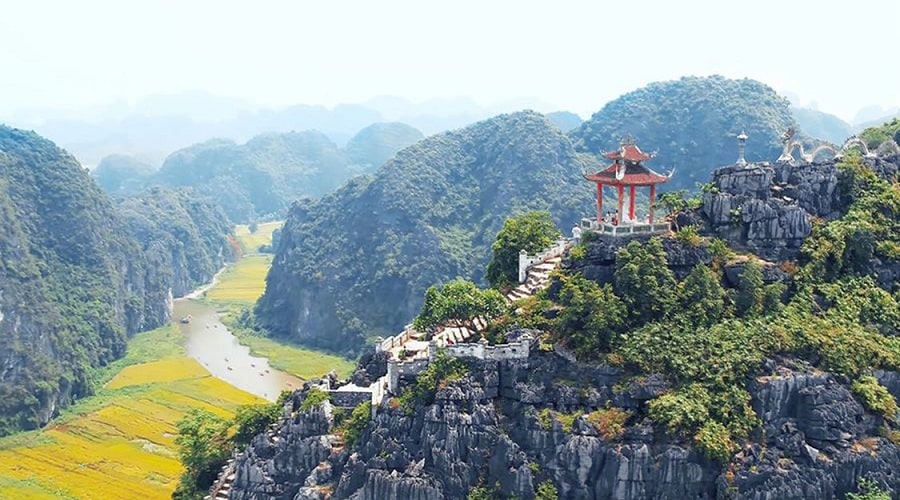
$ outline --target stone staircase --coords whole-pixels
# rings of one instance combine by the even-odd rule
[[[230,458],[226,464],[220,472],[210,491],[210,494],[204,497],[204,500],[227,500],[229,497],[230,491],[235,478],[235,462],[234,458]]]
[[[552,271],[558,268],[562,260],[562,256],[556,256],[548,259],[538,264],[531,266],[528,270],[525,282],[509,292],[506,297],[508,303],[512,303],[532,295],[545,288],[549,285],[549,276]]]

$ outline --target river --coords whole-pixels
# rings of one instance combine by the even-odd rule
[[[299,388],[303,381],[296,377],[271,367],[266,358],[251,356],[248,347],[241,345],[236,337],[230,333],[220,319],[215,307],[189,298],[175,299],[173,317],[177,320],[190,315],[191,322],[178,324],[185,340],[185,346],[188,356],[198,361],[213,375],[240,389],[274,402],[282,391]]]

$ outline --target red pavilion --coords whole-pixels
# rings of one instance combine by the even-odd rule
[[[656,195],[656,185],[669,181],[669,176],[659,174],[644,166],[642,162],[652,159],[652,155],[642,152],[633,142],[623,142],[619,150],[602,154],[604,158],[614,161],[608,167],[596,173],[584,176],[588,180],[597,184],[597,210],[596,221],[585,220],[584,226],[613,234],[624,233],[668,231],[668,224],[654,224],[654,207]],[[646,222],[636,221],[635,204],[636,187],[649,187],[650,202]],[[615,186],[617,190],[617,210],[608,217],[603,216],[603,185]],[[627,215],[623,212],[625,186],[629,188],[629,203]],[[617,226],[629,226],[626,230]]]

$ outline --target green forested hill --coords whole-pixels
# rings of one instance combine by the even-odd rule
[[[150,267],[157,270],[153,275],[154,283],[149,284],[151,289],[166,292],[170,289],[173,296],[183,296],[195,288],[198,284],[207,283],[226,261],[236,256],[239,250],[228,238],[232,228],[227,218],[218,206],[199,196],[190,189],[173,190],[161,187],[153,187],[136,195],[124,199],[119,202],[118,208],[129,232],[142,247],[145,260]]]
[[[424,136],[418,129],[402,123],[394,122],[390,123],[379,123],[373,124],[359,131],[346,145],[345,151],[355,165],[355,170],[360,173],[371,173],[394,155],[398,151],[421,140]]]
[[[564,231],[593,206],[590,186],[581,178],[582,166],[568,138],[538,113],[525,112],[495,117],[457,131],[432,136],[400,152],[372,177],[359,177],[319,201],[294,204],[287,220],[267,284],[267,291],[256,307],[260,325],[273,334],[332,349],[347,350],[358,348],[365,336],[393,333],[416,314],[427,286],[459,276],[480,280],[495,237],[507,216],[530,210],[550,210]]]
[[[834,115],[813,109],[792,106],[791,111],[801,129],[808,135],[813,138],[824,140],[841,146],[853,133],[852,126]]]
[[[107,193],[114,196],[122,196],[134,194],[143,189],[149,182],[156,170],[153,166],[142,162],[136,158],[126,155],[110,155],[103,158],[97,166],[91,172],[98,185]]]
[[[779,155],[781,148],[780,136],[790,126],[795,125],[787,100],[766,85],[750,79],[734,80],[718,76],[705,77],[685,77],[678,80],[654,83],[624,95],[608,103],[571,134],[579,149],[595,153],[615,149],[624,135],[632,135],[644,151],[659,151],[651,166],[662,173],[676,167],[678,174],[666,185],[665,189],[694,188],[696,182],[706,182],[715,168],[734,163],[737,157],[737,136],[743,129],[749,136],[746,153],[747,161],[774,161]]]
[[[147,254],[176,254],[183,244],[193,244],[171,221],[154,221],[157,233],[169,231],[172,236],[147,247],[154,249],[145,253],[140,242],[147,242],[134,223],[130,231],[118,209],[74,158],[34,133],[0,126],[0,367],[0,434],[41,425],[62,407],[93,389],[90,380],[93,369],[123,355],[128,334],[167,322],[169,292],[179,284]],[[191,215],[173,214],[190,218],[196,227],[203,227],[204,237],[226,241],[225,217],[200,215],[204,210],[186,209]],[[130,206],[146,220],[152,220],[163,212],[131,201]],[[182,265],[193,266],[197,260],[187,256]],[[208,241],[207,248],[223,247]]]

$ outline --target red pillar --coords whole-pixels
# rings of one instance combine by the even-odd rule
[[[650,189],[649,217],[649,222],[651,225],[654,221],[654,209],[656,192],[656,188],[655,184],[651,184]]]
[[[597,185],[597,222],[600,223],[602,219],[602,189],[603,185],[598,182]]]
[[[624,194],[624,186],[620,184],[617,187],[617,193],[618,197],[617,204],[617,212],[616,217],[617,223],[621,223],[622,218],[623,214]]]
[[[635,191],[636,187],[634,185],[630,186],[629,199],[629,219],[634,222],[635,216]]]

